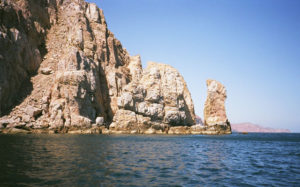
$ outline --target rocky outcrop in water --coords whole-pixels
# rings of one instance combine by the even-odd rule
[[[204,124],[207,128],[220,133],[231,133],[231,129],[230,124],[227,118],[225,107],[225,101],[227,97],[227,95],[225,87],[219,82],[215,80],[207,80],[207,98],[205,103],[204,112]]]
[[[225,100],[227,96],[225,87],[219,82],[214,80],[207,80],[207,98],[205,103],[204,114],[204,124],[200,117],[196,116],[196,125],[191,126],[187,126],[171,127],[168,132],[168,134],[203,134],[210,135],[227,134],[231,134],[231,126],[228,120],[226,115],[225,104]]]
[[[195,118],[193,102],[185,81],[178,71],[167,65],[150,62],[145,70],[143,70],[140,57],[130,55],[108,29],[102,10],[92,3],[87,3],[83,0],[70,1],[66,0],[56,0],[40,1],[34,0],[0,1],[0,128],[0,132],[9,133],[41,132],[54,133],[141,133],[149,134],[158,133],[180,134],[205,133],[205,128],[200,125],[195,125]]]
[[[134,75],[135,79],[129,85],[125,87],[123,92],[118,99],[118,105],[119,109],[114,117],[113,122],[110,126],[110,129],[120,131],[137,131],[145,133],[163,132],[167,131],[169,127],[176,126],[191,126],[195,124],[195,118],[193,102],[190,93],[182,76],[178,72],[177,70],[168,65],[149,62],[147,68],[143,71],[141,67],[140,57],[135,57],[132,63],[135,63],[131,67],[130,71],[135,72]]]

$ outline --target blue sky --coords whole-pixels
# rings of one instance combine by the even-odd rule
[[[250,122],[269,127],[280,128],[287,128],[295,132],[300,132],[300,0],[186,0],[88,0],[94,2],[103,9],[109,28],[121,42],[131,55],[141,54],[144,68],[149,60],[169,64],[179,70],[186,80],[194,101],[196,113],[202,117],[204,104],[206,96],[206,79],[215,79],[223,83],[227,87],[228,98],[226,103],[227,113],[231,122]]]

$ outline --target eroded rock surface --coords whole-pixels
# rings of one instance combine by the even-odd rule
[[[205,103],[204,112],[204,125],[208,128],[214,131],[221,131],[219,132],[226,131],[223,133],[230,132],[231,132],[230,124],[226,114],[225,105],[225,101],[227,97],[227,95],[225,87],[219,82],[215,80],[207,80],[207,98]]]
[[[183,78],[177,70],[168,65],[153,62],[149,62],[146,69],[142,71],[140,59],[139,57],[133,57],[129,66],[131,67],[130,71],[135,72],[132,81],[132,83],[125,87],[124,91],[118,99],[118,105],[119,109],[114,117],[113,122],[109,128],[113,130],[126,131],[134,129],[146,134],[149,128],[159,131],[166,132],[171,126],[191,126],[195,124],[195,120],[194,107],[191,95]]]
[[[2,118],[11,120],[11,124],[23,123],[30,124],[31,129],[52,129],[57,132],[65,132],[72,129],[80,129],[91,128],[97,117],[102,117],[107,123],[111,122],[114,115],[118,108],[117,99],[121,94],[124,86],[131,81],[132,76],[128,67],[130,60],[130,56],[120,43],[108,29],[102,11],[95,4],[87,3],[82,0],[75,1],[59,0],[44,1],[28,0],[18,1],[1,1],[1,13],[0,52],[1,56],[0,63],[0,112],[7,115]],[[25,93],[18,103],[14,104],[19,93]],[[27,85],[23,84],[24,80],[28,80]],[[10,106],[15,106],[11,111]]]
[[[32,0],[0,0],[0,132],[5,133],[70,133],[74,134],[101,133],[105,134],[116,133],[137,134],[135,133],[152,134],[218,134],[220,125],[224,122],[224,114],[217,112],[218,116],[208,112],[208,116],[206,126],[196,124],[193,101],[183,78],[177,70],[168,65],[151,62],[143,70],[140,56],[131,56],[121,44],[108,29],[102,10],[92,3],[87,3],[83,0],[50,0],[46,1]],[[207,111],[213,111],[220,106],[216,104]],[[218,100],[223,97],[211,97]],[[216,122],[217,126],[211,125]]]
[[[24,1],[6,0],[1,0],[0,3],[0,116],[8,113],[14,105],[18,104],[22,98],[32,90],[32,86],[30,83],[30,77],[38,70],[46,51],[45,45],[46,35],[46,30],[50,28],[50,12],[54,12],[56,4],[51,2],[47,6],[47,10],[44,5],[44,1],[22,0]]]

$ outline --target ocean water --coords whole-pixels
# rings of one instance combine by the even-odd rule
[[[234,134],[233,135],[217,136],[192,135],[186,136],[156,136],[96,135],[0,135],[0,186],[300,186],[300,134],[250,134],[246,135]]]

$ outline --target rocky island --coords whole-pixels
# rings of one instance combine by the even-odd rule
[[[214,80],[207,80],[208,94],[204,111],[204,124],[196,124],[196,120],[192,98],[184,79],[177,70],[168,65],[153,62],[149,62],[147,67],[143,70],[140,56],[131,56],[108,28],[102,10],[92,3],[88,3],[83,0],[50,0],[46,1],[30,0],[0,0],[0,133],[76,133],[80,134],[89,133],[116,134],[231,134],[230,124],[226,116],[225,106],[226,92],[225,87],[220,83]]]

